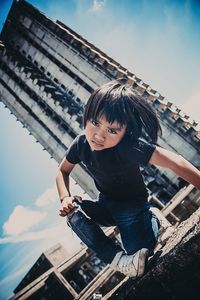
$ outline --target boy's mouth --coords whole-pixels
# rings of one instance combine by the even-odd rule
[[[91,141],[93,145],[100,148],[104,147],[104,145],[97,142],[93,140]]]

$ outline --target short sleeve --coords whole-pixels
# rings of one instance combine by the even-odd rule
[[[66,158],[70,163],[75,164],[79,163],[81,161],[79,155],[79,144],[80,136],[77,136],[69,147],[66,153]]]
[[[156,145],[152,144],[149,143],[142,140],[139,140],[138,146],[139,158],[139,162],[140,164],[145,166],[146,165],[147,165],[156,147]]]

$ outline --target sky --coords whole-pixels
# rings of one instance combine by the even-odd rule
[[[54,20],[60,20],[117,61],[155,89],[198,122],[200,123],[200,61],[199,57],[200,49],[200,6],[199,1],[139,0],[56,0],[30,0],[29,2]],[[55,186],[55,173],[58,165],[42,147],[16,119],[4,105],[0,102],[0,139],[1,143],[0,152],[0,206],[0,300],[8,299],[13,290],[43,251],[58,242],[62,242],[69,254],[79,247],[79,241],[66,226],[64,219],[58,216],[59,205],[58,196]],[[0,31],[11,4],[11,0],[0,0]],[[86,196],[77,184],[73,184],[72,193]]]

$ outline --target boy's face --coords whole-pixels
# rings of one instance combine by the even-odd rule
[[[117,145],[121,140],[124,136],[126,131],[126,125],[122,126],[118,123],[116,121],[111,124],[112,123],[107,122],[106,117],[102,116],[97,120],[93,120],[87,121],[85,132],[86,136],[86,138],[92,150],[99,151],[113,147]]]

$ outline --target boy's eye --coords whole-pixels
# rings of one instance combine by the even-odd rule
[[[112,129],[109,129],[109,132],[113,134],[117,134],[117,131]]]
[[[95,126],[97,126],[99,124],[98,121],[94,120],[91,120],[91,123]]]

